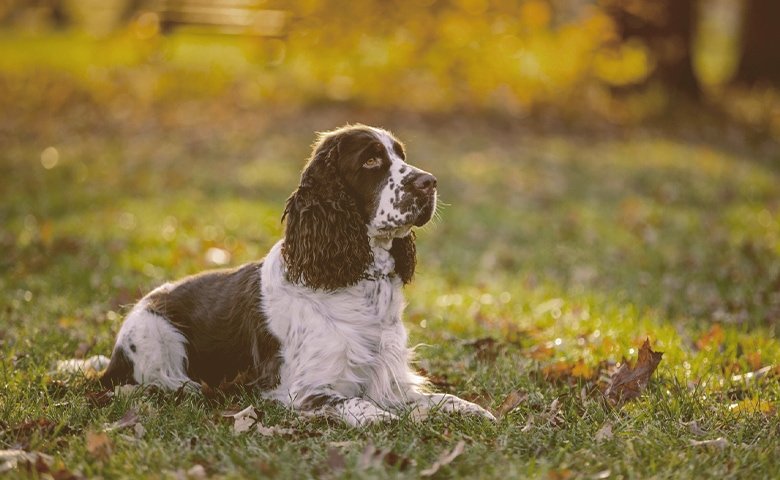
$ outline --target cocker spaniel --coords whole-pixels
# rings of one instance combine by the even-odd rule
[[[264,259],[229,270],[210,271],[162,285],[143,297],[125,318],[118,334],[111,359],[100,380],[106,386],[129,383],[145,384],[173,390],[230,380],[240,373],[268,397],[303,412],[334,415],[353,426],[394,419],[407,412],[424,415],[432,409],[471,414],[495,420],[492,414],[479,406],[452,395],[427,392],[425,380],[411,368],[406,329],[400,319],[404,305],[402,287],[413,279],[416,261],[413,227],[427,224],[436,208],[437,180],[433,175],[407,163],[403,145],[387,130],[354,124],[320,135],[302,174],[299,186],[288,199],[284,211],[285,237],[276,243]]]

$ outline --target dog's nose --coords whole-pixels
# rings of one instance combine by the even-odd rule
[[[435,189],[437,185],[437,179],[432,175],[428,173],[422,173],[414,180],[413,184],[416,189],[428,193]]]

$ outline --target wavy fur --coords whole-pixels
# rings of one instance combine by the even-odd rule
[[[286,263],[288,280],[315,289],[333,290],[353,285],[359,281],[374,258],[369,246],[367,228],[354,200],[347,192],[336,170],[335,163],[339,154],[338,144],[332,139],[325,139],[316,146],[313,156],[302,175],[300,185],[287,201],[283,217],[286,221],[285,238],[282,254]]]

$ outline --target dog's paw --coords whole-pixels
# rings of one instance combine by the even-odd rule
[[[356,427],[360,427],[383,422],[398,420],[398,416],[381,408],[374,404],[366,400],[358,398],[353,398],[343,402],[338,411],[340,417],[348,424]]]
[[[494,423],[498,421],[495,416],[490,412],[484,408],[476,404],[461,399],[457,399],[461,402],[456,402],[457,406],[453,410],[461,413],[465,415],[473,416],[489,420]]]

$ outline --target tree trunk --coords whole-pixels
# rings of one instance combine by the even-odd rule
[[[605,9],[611,16],[616,24],[621,41],[636,39],[646,45],[655,63],[655,67],[643,84],[658,82],[670,91],[694,98],[698,98],[701,92],[700,87],[693,70],[691,51],[695,20],[695,0],[602,0]]]
[[[743,17],[742,30],[742,36],[739,65],[733,79],[734,84],[751,86],[762,84],[780,86],[780,0],[747,0]]]

